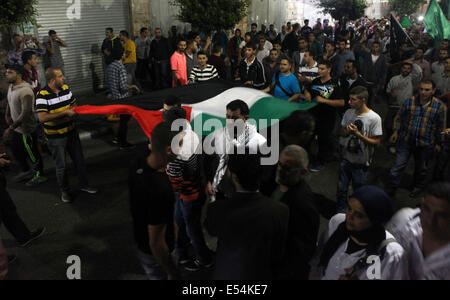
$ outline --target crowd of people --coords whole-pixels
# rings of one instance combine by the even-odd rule
[[[450,40],[435,41],[417,24],[407,31],[412,41],[390,41],[392,25],[387,19],[373,20],[365,18],[342,26],[319,20],[311,29],[307,20],[302,25],[287,23],[278,34],[274,27],[251,25],[251,31],[243,35],[237,28],[230,39],[225,32],[219,31],[211,38],[195,30],[184,36],[173,27],[167,39],[158,27],[151,38],[148,28],[142,28],[134,42],[127,31],[121,31],[118,38],[109,27],[102,45],[106,85],[113,100],[127,99],[136,91],[185,86],[219,78],[273,94],[280,101],[318,103],[311,111],[295,111],[281,124],[279,139],[280,158],[277,165],[261,166],[260,155],[253,155],[271,138],[262,136],[248,120],[251,112],[247,104],[239,99],[228,103],[225,116],[228,122],[237,121],[239,131],[227,126],[213,134],[216,149],[242,149],[244,154],[217,151],[217,155],[175,153],[171,142],[180,132],[171,130],[172,122],[187,118],[179,97],[171,96],[164,101],[163,121],[154,129],[149,147],[149,155],[134,162],[129,173],[130,204],[139,261],[150,279],[181,279],[182,269],[191,272],[214,268],[213,279],[307,279],[316,278],[340,280],[373,279],[450,279],[450,227],[449,138],[447,111],[450,89]],[[46,43],[42,46],[35,38],[28,52],[22,36],[14,36],[15,48],[8,54],[6,106],[6,129],[2,138],[9,140],[12,153],[22,169],[16,181],[27,181],[28,187],[43,184],[46,180],[38,140],[43,135],[54,162],[62,202],[73,202],[66,172],[66,152],[73,159],[81,191],[94,195],[99,191],[89,186],[81,143],[73,120],[76,98],[65,81],[63,61],[60,48],[69,46],[52,30]],[[331,218],[328,230],[318,239],[320,219],[316,198],[306,179],[309,172],[320,173],[333,158],[339,159],[335,216]],[[30,232],[20,218],[6,189],[6,177],[0,172],[0,219],[21,245],[25,245],[42,235],[46,228]],[[367,175],[373,163],[375,151],[383,145],[396,157],[385,187],[368,186]],[[420,209],[403,209],[394,216],[394,200],[411,156],[414,156],[414,177],[410,198],[422,198]],[[119,131],[114,141],[123,150],[134,148],[127,140],[127,126],[130,116],[121,115]],[[46,56],[45,87],[40,87],[36,71],[36,59],[40,54]],[[214,253],[206,244],[203,229],[219,240]],[[201,139],[191,131],[184,130],[183,141]],[[370,257],[378,257],[378,272],[371,273]],[[374,108],[383,103],[389,110],[384,116]],[[10,163],[10,158],[2,154],[0,164],[2,168]],[[205,204],[209,209],[202,223]]]

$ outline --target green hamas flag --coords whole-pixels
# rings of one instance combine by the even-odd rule
[[[401,24],[403,28],[408,28],[413,27],[413,25],[409,18],[407,17],[403,17],[400,22],[400,24]]]
[[[438,4],[436,0],[432,0],[430,6],[426,15],[424,19],[424,23],[427,31],[430,35],[430,36],[434,38],[437,43],[445,39],[450,39],[450,25],[446,17]]]

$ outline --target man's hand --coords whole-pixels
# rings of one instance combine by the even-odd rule
[[[206,194],[211,196],[214,195],[212,188],[212,186],[211,182],[208,182],[206,186]]]
[[[326,99],[321,96],[317,96],[316,99],[318,103],[325,103],[327,99]]]
[[[392,145],[393,144],[397,143],[398,139],[398,132],[394,132],[389,141]]]
[[[356,125],[352,124],[350,124],[347,128],[348,132],[353,135],[357,136],[361,135],[361,134],[358,129]]]
[[[10,164],[11,162],[9,160],[2,158],[6,156],[6,154],[4,153],[2,154],[0,154],[0,167],[4,167]]]
[[[135,89],[139,94],[141,92],[139,88],[140,87],[135,86],[137,85],[132,85],[128,88],[133,89]]]
[[[65,115],[70,118],[74,117],[76,114],[76,112],[71,109],[67,109],[65,112]]]

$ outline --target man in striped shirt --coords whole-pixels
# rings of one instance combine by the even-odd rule
[[[414,154],[415,162],[415,177],[414,188],[409,197],[415,198],[421,195],[427,185],[430,172],[432,172],[431,165],[434,156],[441,151],[441,143],[444,138],[440,135],[446,128],[447,106],[442,102],[434,97],[436,90],[435,84],[429,80],[423,80],[420,85],[420,95],[404,102],[394,121],[394,133],[389,141],[393,144],[397,143],[397,154],[394,166],[390,172],[390,178],[388,186],[388,193],[393,196],[397,188],[400,184],[403,174],[408,164],[410,156]]]
[[[77,172],[81,191],[91,194],[95,194],[99,191],[88,187],[87,173],[82,152],[81,142],[72,119],[76,113],[71,108],[76,105],[76,100],[68,86],[64,82],[65,78],[61,69],[53,68],[48,68],[45,73],[48,85],[38,93],[36,101],[36,112],[38,113],[39,121],[44,124],[44,130],[48,140],[48,146],[56,165],[56,175],[58,184],[62,194],[61,199],[64,203],[71,203],[70,189],[66,172],[66,151],[68,152],[75,165]]]
[[[190,74],[189,80],[189,84],[197,83],[200,82],[204,82],[218,77],[218,72],[214,66],[207,64],[208,60],[208,57],[205,52],[199,52],[197,55],[198,66],[195,66],[192,70]]]

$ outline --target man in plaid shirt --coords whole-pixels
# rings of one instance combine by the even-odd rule
[[[397,147],[397,154],[394,166],[390,172],[390,177],[388,187],[388,193],[393,197],[397,188],[400,184],[403,174],[408,164],[410,156],[414,154],[415,164],[414,188],[410,195],[411,198],[415,198],[421,195],[427,185],[430,175],[433,171],[431,166],[434,156],[441,151],[441,143],[443,140],[442,132],[446,129],[447,119],[447,108],[445,104],[433,96],[435,95],[436,89],[435,83],[429,80],[423,80],[420,85],[420,96],[405,101],[394,121],[394,133],[389,141],[394,144],[398,142]]]
[[[139,91],[139,89],[134,85],[128,86],[127,72],[125,67],[121,61],[123,54],[123,50],[119,50],[113,49],[112,56],[114,60],[108,67],[106,72],[106,79],[111,93],[114,100],[120,100],[128,98],[131,94],[130,88],[131,90],[133,88]],[[128,150],[134,148],[134,146],[127,142],[127,137],[128,123],[131,117],[130,115],[120,115],[120,124],[117,136],[113,140],[113,144],[119,144],[121,150]]]

